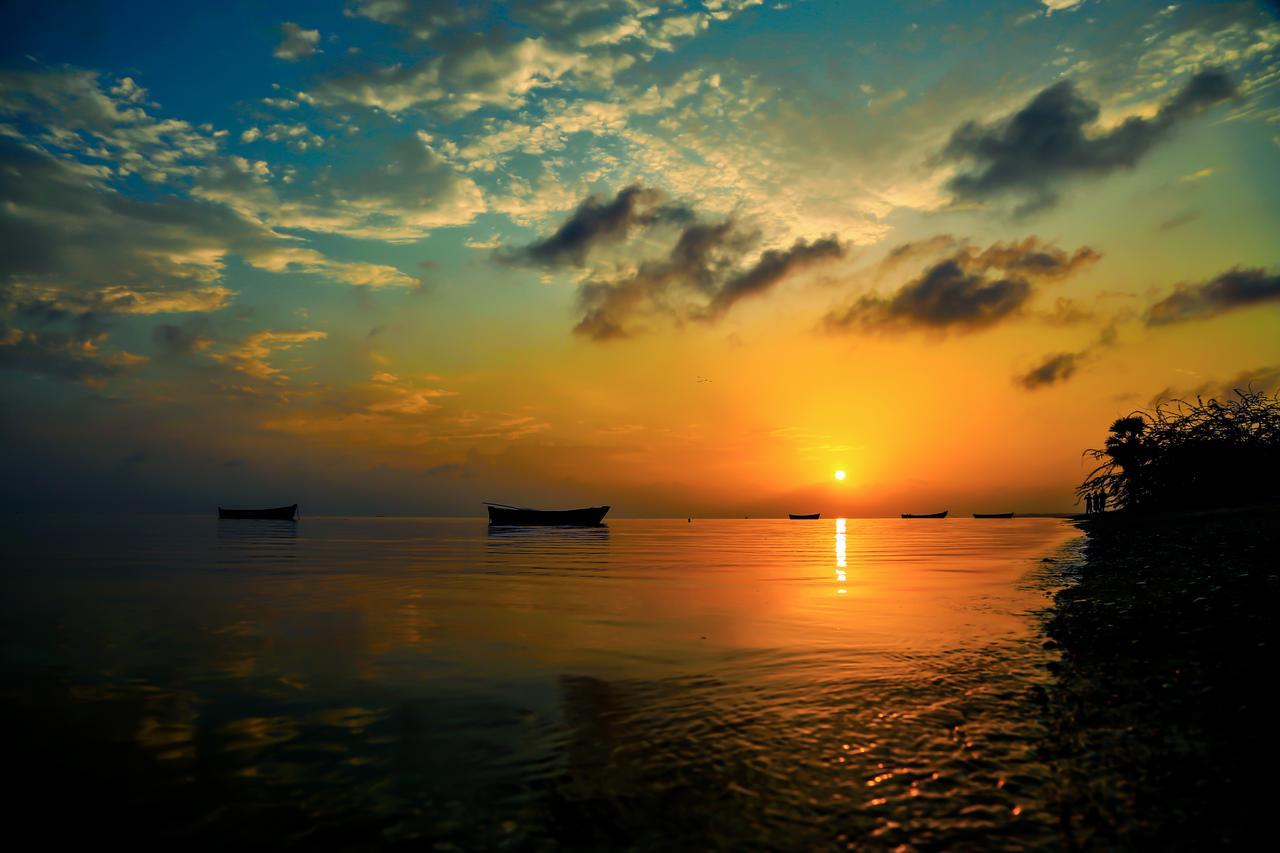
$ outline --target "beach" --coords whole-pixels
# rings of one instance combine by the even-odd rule
[[[1268,828],[1275,754],[1270,675],[1274,670],[1280,598],[1280,565],[1276,560],[1280,506],[1211,513],[1180,513],[1138,519],[1112,514],[1079,523],[1089,536],[1074,583],[1057,594],[1046,624],[1047,645],[1062,653],[1046,696],[1049,762],[1055,767],[1054,799],[1068,846],[1086,849],[1244,849]]]

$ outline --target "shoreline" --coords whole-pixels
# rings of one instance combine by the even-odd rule
[[[1053,679],[1044,696],[1048,732],[1044,752],[1056,779],[1051,795],[1069,849],[1212,849],[1239,846],[1271,831],[1270,794],[1275,769],[1269,682],[1280,632],[1280,504],[1235,509],[1131,517],[1116,513],[1077,521],[1087,537],[1072,585],[1058,592],[1043,625],[1047,648],[1058,648],[1062,659],[1051,665]]]

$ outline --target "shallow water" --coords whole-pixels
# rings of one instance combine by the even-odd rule
[[[1047,770],[1036,757],[1040,710],[1031,691],[1048,678],[1035,613],[1047,605],[1041,557],[1070,554],[1075,532],[1060,520],[616,520],[597,530],[491,530],[477,520],[305,518],[297,524],[156,517],[4,519],[3,703],[26,793],[17,813],[65,815],[48,833],[80,831],[192,845],[362,849],[382,845],[455,847],[701,849],[743,846],[818,849],[1057,847],[1056,820],[1045,805]]]

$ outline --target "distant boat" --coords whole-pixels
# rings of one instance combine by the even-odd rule
[[[1013,512],[1005,512],[1003,513],[973,513],[973,517],[976,519],[1007,519],[1015,517]]]
[[[600,525],[611,506],[602,506],[561,510],[543,510],[490,503],[486,503],[490,525],[504,525],[577,526],[595,526]]]
[[[218,507],[218,515],[220,519],[255,519],[278,520],[295,520],[298,508],[297,504],[287,506],[261,509],[231,509]]]
[[[803,514],[789,513],[789,519],[794,520],[816,520],[820,518],[820,513]]]
[[[925,514],[914,514],[902,513],[901,516],[904,519],[917,519],[946,518],[949,512],[945,510],[937,513]]]

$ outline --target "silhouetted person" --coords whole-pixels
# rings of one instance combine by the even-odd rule
[[[1087,494],[1085,498],[1085,509],[1087,515],[1093,513],[1093,498],[1092,494]]]
[[[1099,493],[1097,505],[1098,512],[1105,512],[1108,498],[1105,492]]]

